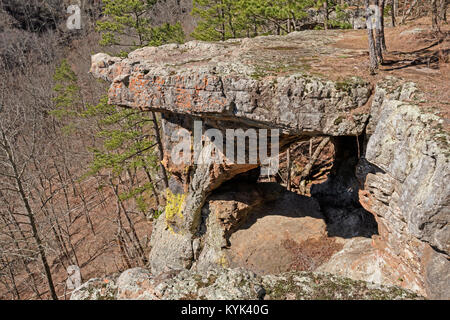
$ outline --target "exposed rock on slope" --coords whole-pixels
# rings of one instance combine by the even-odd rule
[[[110,102],[118,105],[162,112],[165,150],[164,164],[172,174],[171,192],[183,194],[176,208],[166,208],[166,215],[159,218],[154,229],[150,259],[152,274],[156,275],[169,270],[223,268],[237,259],[226,255],[230,243],[241,235],[238,231],[261,208],[282,197],[283,191],[278,191],[270,198],[264,190],[257,190],[252,174],[242,175],[267,164],[261,156],[256,164],[238,164],[224,155],[223,163],[174,163],[172,151],[180,138],[180,131],[191,135],[195,128],[194,120],[202,120],[201,129],[215,128],[224,136],[227,129],[241,128],[280,129],[280,146],[283,151],[290,143],[314,136],[330,136],[338,151],[329,181],[311,191],[323,208],[308,212],[309,216],[325,215],[328,236],[347,238],[358,236],[372,236],[371,249],[365,253],[361,248],[370,244],[365,239],[344,240],[345,248],[330,258],[336,265],[324,264],[322,269],[355,278],[402,286],[432,298],[450,298],[449,271],[449,165],[448,133],[440,127],[442,119],[426,113],[415,104],[422,99],[414,84],[388,77],[374,86],[359,77],[333,81],[311,71],[311,67],[318,61],[332,57],[361,55],[360,51],[338,48],[333,45],[346,34],[341,32],[306,31],[293,33],[285,37],[263,37],[215,43],[190,42],[183,45],[168,45],[157,48],[144,48],[131,53],[126,60],[102,54],[95,55],[92,60],[92,73],[112,83],[109,93]],[[218,188],[226,182],[230,185],[253,184],[255,194],[247,199],[222,193]],[[212,150],[220,154],[224,149],[217,149],[218,143],[204,135],[200,157],[210,158]],[[378,235],[371,231],[375,223],[367,217],[371,212],[378,223]],[[246,252],[247,248],[238,249],[237,254]],[[376,261],[376,267],[368,267]]]
[[[361,202],[366,209],[375,214],[378,223],[380,236],[374,238],[376,247],[380,249],[384,261],[398,271],[400,279],[411,284],[415,283],[415,289],[425,288],[429,296],[449,299],[450,277],[450,264],[447,259],[450,248],[450,227],[448,223],[450,219],[450,186],[448,182],[450,177],[449,150],[445,133],[438,128],[439,118],[430,114],[423,114],[417,106],[397,101],[392,101],[384,104],[377,126],[367,145],[366,157],[369,162],[381,169],[378,173],[369,173],[366,178],[364,190],[360,191]]]
[[[297,299],[301,300],[322,299],[343,299],[348,300],[359,299],[393,299],[397,300],[410,299],[422,299],[414,293],[395,287],[390,287],[361,281],[357,281],[326,274],[315,274],[308,272],[291,272],[278,275],[258,276],[252,272],[241,269],[230,269],[212,270],[206,273],[198,273],[188,270],[154,276],[148,270],[140,268],[136,268],[125,271],[117,279],[97,279],[89,281],[73,292],[71,300],[108,300],[112,299],[125,300],[190,300],[197,299],[220,300],[232,300],[285,299],[290,300]]]

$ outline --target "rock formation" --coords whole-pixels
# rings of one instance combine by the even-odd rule
[[[190,300],[197,299],[220,300],[256,300],[260,299],[271,300],[297,300],[334,299],[357,300],[380,300],[391,299],[398,300],[423,299],[419,296],[409,291],[398,288],[349,279],[327,274],[306,272],[292,272],[275,275],[259,276],[252,272],[240,268],[213,270],[202,273],[187,270],[164,273],[157,276],[142,268],[134,268],[124,272],[119,276],[91,279],[73,292],[70,300]]]
[[[298,244],[325,238],[340,245],[316,269],[356,279],[403,287],[430,298],[450,298],[449,226],[449,157],[448,134],[442,127],[442,119],[419,108],[417,104],[422,98],[414,84],[393,78],[387,78],[374,85],[364,79],[353,77],[338,81],[311,71],[317,61],[340,55],[359,55],[359,51],[339,48],[334,44],[344,36],[339,32],[302,31],[283,37],[272,36],[212,43],[194,41],[181,45],[170,45],[135,50],[125,60],[101,54],[93,55],[91,73],[112,83],[109,92],[109,102],[125,107],[161,112],[165,152],[163,163],[171,175],[166,212],[157,220],[152,235],[150,265],[152,277],[176,271],[211,272],[229,267],[250,267],[247,260],[256,267],[252,270],[259,274],[274,273],[277,268],[291,264],[292,259],[287,252],[276,266],[265,262],[264,254],[276,251],[278,241],[292,240]],[[279,130],[277,136],[270,139],[269,151],[278,139],[281,152],[293,142],[309,139],[314,136],[331,137],[336,149],[334,166],[328,181],[311,189],[312,198],[294,196],[278,185],[256,182],[260,170],[268,166],[268,159],[259,155],[256,163],[238,163],[216,139],[227,134],[227,129],[253,129],[266,129],[267,136],[271,137],[271,130]],[[183,135],[194,136],[196,130],[202,133],[198,141],[190,141],[188,150],[203,147],[191,153],[183,151],[184,163],[179,163],[173,158],[180,155],[176,147]],[[276,224],[282,236],[268,228],[269,224]],[[251,248],[264,251],[251,259]],[[221,162],[195,160],[218,157]],[[249,291],[239,297],[257,297]],[[177,295],[162,295],[167,298],[181,298]],[[211,293],[202,296],[218,297]],[[268,223],[259,225],[263,218]]]

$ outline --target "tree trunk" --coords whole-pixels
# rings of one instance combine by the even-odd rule
[[[381,31],[380,29],[381,35],[381,46],[384,53],[386,50],[385,32],[383,31],[385,30],[384,25],[384,14],[385,4],[385,0],[380,0],[380,9],[381,13],[380,22]]]
[[[14,158],[12,150],[4,131],[2,130],[3,147],[8,159],[8,161],[13,171],[13,175],[17,191],[26,210],[26,215],[29,221],[28,221],[31,228],[33,238],[34,238],[45,273],[47,280],[50,293],[53,300],[58,300],[52,277],[50,268],[45,251],[42,240],[37,229],[34,212],[33,211],[22,183],[21,175]]]
[[[366,19],[368,38],[369,55],[370,61],[370,74],[375,74],[375,70],[378,68],[377,53],[376,55],[375,44],[373,34],[373,33],[370,22],[369,21],[370,17],[369,0],[364,0],[365,7],[366,13]]]
[[[4,260],[2,258],[2,263],[7,266],[8,271],[10,278],[11,283],[13,288],[11,289],[10,290],[13,295],[13,298],[16,297],[16,300],[20,300],[21,298],[17,285],[15,277],[12,266],[12,261]]]
[[[225,41],[226,39],[226,27],[225,20],[224,5],[223,1],[221,1],[221,8],[219,14],[221,18],[222,22],[222,29],[221,31],[222,41]]]
[[[15,216],[13,211],[8,210],[10,219],[11,219],[12,225],[8,223],[8,222],[4,216],[2,218],[4,224],[9,226],[7,228],[9,233],[9,237],[13,240],[13,244],[17,252],[31,251],[26,240],[26,236],[20,226]],[[32,286],[27,283],[31,288],[35,294],[37,298],[41,299],[41,295],[39,292],[37,284],[34,275],[28,267],[28,263],[24,257],[24,256],[20,255],[20,259],[23,266],[32,281]],[[24,243],[26,248],[22,248],[19,243]],[[16,233],[21,236],[18,240]],[[13,224],[17,231],[12,228]],[[1,199],[5,202],[5,199]]]
[[[152,192],[155,198],[156,204],[158,206],[160,206],[160,202],[158,192],[156,188],[156,186],[154,182],[152,177],[151,176],[150,170],[144,165],[143,168],[148,180],[151,185]]]
[[[391,17],[392,25],[394,28],[396,24],[395,17],[396,13],[396,9],[395,4],[396,4],[396,0],[391,0]]]
[[[432,12],[432,27],[433,31],[438,32],[440,32],[439,22],[438,19],[439,19],[437,5],[437,0],[431,0]]]
[[[52,277],[50,268],[44,248],[43,243],[39,235],[36,224],[35,217],[27,198],[25,192],[19,179],[17,179],[17,186],[19,190],[22,200],[26,208],[27,214],[32,231],[33,239],[34,237],[38,249],[42,264],[44,268],[51,296],[53,300],[58,300]]]
[[[447,8],[449,0],[441,0],[440,15],[440,20],[444,22],[447,22]]]
[[[376,13],[375,37],[375,46],[377,58],[379,63],[383,63],[383,58],[382,37],[383,39],[382,32],[382,26],[383,14],[381,11],[381,1],[383,0],[375,0],[375,3],[378,8],[379,12],[379,14]]]
[[[288,191],[292,190],[291,189],[291,164],[292,164],[291,160],[290,151],[290,146],[287,151],[287,173],[286,186]]]
[[[156,142],[158,146],[159,160],[159,164],[161,171],[165,188],[167,189],[169,186],[167,174],[166,170],[163,164],[162,163],[164,156],[164,151],[160,133],[156,115],[156,113],[152,111],[152,121],[153,121],[156,140]]]
[[[324,7],[324,29],[327,30],[328,30],[328,0],[325,0],[323,5]]]
[[[132,243],[135,249],[138,254],[141,261],[139,261],[145,265],[147,262],[147,258],[145,257],[145,253],[142,247],[140,240],[138,236],[133,222],[130,217],[128,212],[119,194],[118,185],[114,184],[112,180],[110,180],[110,184],[113,189],[119,209],[121,208],[125,217],[127,221],[133,237]]]
[[[316,162],[322,151],[329,142],[330,141],[330,137],[325,137],[320,143],[314,152],[308,163],[303,170],[300,177],[300,192],[304,194],[306,193],[306,180],[305,180],[309,175],[314,164]]]
[[[401,22],[402,25],[406,20],[407,18],[410,14],[415,5],[417,4],[418,0],[414,0],[407,10],[404,12]]]

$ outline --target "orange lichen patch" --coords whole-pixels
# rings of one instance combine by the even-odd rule
[[[135,94],[139,95],[143,92],[145,87],[149,85],[150,81],[149,79],[144,79],[144,75],[143,74],[139,74],[136,76],[131,78],[130,81],[129,86],[129,90]]]
[[[144,78],[144,74],[140,73],[130,79],[129,88],[130,93],[133,94],[134,98],[135,105],[140,108],[144,108],[152,105],[152,107],[157,107],[159,106],[153,105],[154,101],[158,101],[161,100],[163,90],[162,86],[166,81],[161,77],[157,77],[153,80]],[[155,88],[160,93],[152,93],[151,88]]]
[[[176,103],[177,107],[179,107],[183,109],[192,109],[192,98],[191,94],[189,94],[188,90],[184,88],[179,87],[177,88],[176,89],[177,94],[176,99]]]
[[[113,103],[121,99],[119,98],[121,94],[123,86],[123,83],[121,82],[116,82],[112,84],[109,90],[108,95],[109,98]]]
[[[188,89],[186,89],[184,76],[176,76],[175,80],[176,84],[175,83],[176,97],[176,106],[183,109],[188,109],[188,110],[192,109],[192,104],[193,98]]]
[[[163,86],[161,85],[165,85],[166,80],[162,77],[157,76],[154,81],[155,84]]]
[[[226,98],[215,99],[211,98],[209,99],[208,100],[208,105],[212,105],[215,104],[221,106],[225,106],[227,103],[228,102]]]
[[[123,68],[121,64],[115,64],[113,70],[113,78],[115,78],[120,75],[122,74]]]
[[[208,84],[208,79],[206,76],[201,80],[201,84],[199,85],[195,85],[195,93],[198,95],[199,94],[201,90],[206,90],[206,88]]]

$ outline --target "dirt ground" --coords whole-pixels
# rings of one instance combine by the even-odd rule
[[[387,76],[394,76],[417,83],[418,87],[425,95],[427,107],[432,106],[446,121],[446,127],[450,127],[450,63],[449,59],[450,43],[450,25],[446,24],[441,27],[442,34],[435,34],[431,28],[431,22],[429,18],[424,18],[394,27],[386,27],[385,31],[387,50],[384,56],[385,61],[380,67],[376,75],[370,76],[368,72],[369,68],[367,30],[352,30],[346,31],[346,37],[335,44],[339,48],[359,50],[360,55],[334,57],[313,66],[313,72],[324,73],[337,79],[352,76],[359,76],[374,83]],[[349,64],[354,68],[348,68]]]

